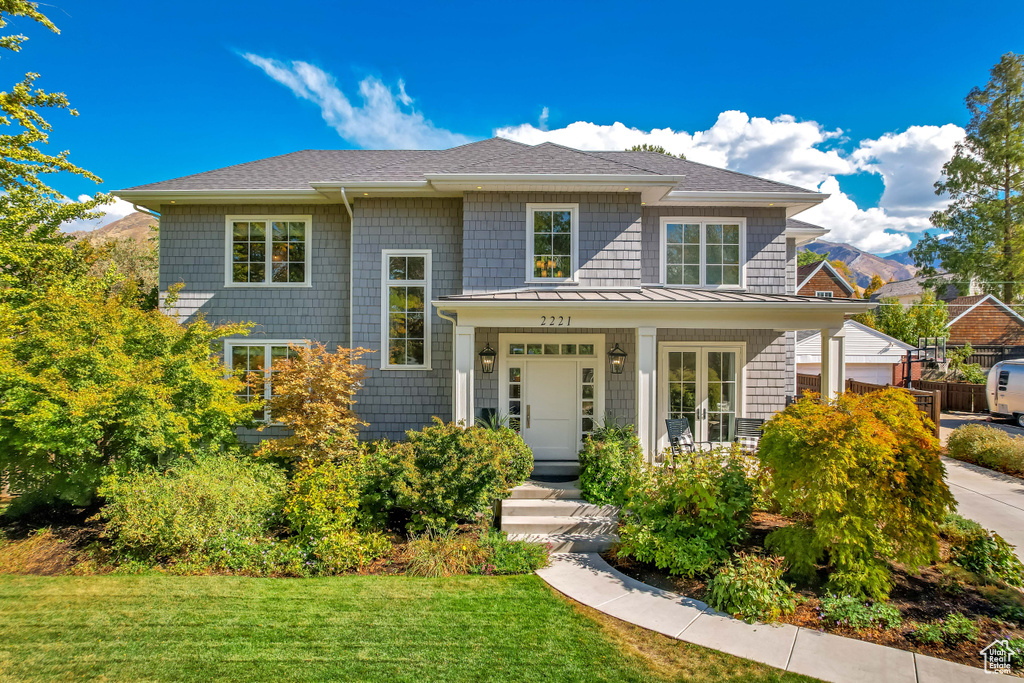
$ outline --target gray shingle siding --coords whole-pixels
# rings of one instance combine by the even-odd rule
[[[354,202],[354,253],[353,346],[376,350],[367,361],[368,370],[363,388],[357,396],[357,412],[370,425],[361,432],[365,438],[401,438],[405,430],[429,424],[433,415],[449,421],[452,416],[452,326],[431,308],[432,357],[430,370],[381,370],[381,285],[382,251],[386,249],[430,249],[432,266],[431,298],[459,293],[462,281],[462,203],[460,199],[358,199]]]
[[[641,207],[639,193],[586,193],[582,194],[513,192],[469,192],[465,194],[464,211],[463,255],[464,259],[463,292],[470,293],[525,287],[526,278],[526,207],[528,203],[579,203],[579,241],[578,250],[580,287],[635,287],[640,285]]]
[[[662,216],[745,217],[747,228],[747,246],[746,283],[748,292],[767,294],[786,294],[786,266],[785,209],[736,207],[643,207],[642,250],[642,274],[644,283],[654,284],[660,281],[660,224]]]

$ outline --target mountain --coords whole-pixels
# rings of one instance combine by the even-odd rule
[[[141,242],[151,237],[151,227],[158,227],[158,219],[148,214],[140,212],[135,212],[102,227],[89,231],[76,231],[69,233],[76,239],[86,239],[94,243],[102,242],[107,239],[131,238]]]
[[[816,253],[822,254],[827,253],[830,260],[838,259],[845,263],[854,274],[857,285],[863,288],[869,284],[872,275],[878,274],[884,282],[904,280],[914,277],[918,270],[914,265],[911,258],[908,264],[905,259],[906,253],[895,255],[902,258],[884,258],[861,250],[847,244],[817,240],[808,244],[805,248]]]

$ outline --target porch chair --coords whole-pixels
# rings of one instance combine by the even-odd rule
[[[763,432],[765,421],[761,419],[736,417],[734,420],[735,433],[734,442],[738,444],[743,451],[756,451]]]
[[[687,418],[682,417],[675,419],[666,419],[666,425],[671,457],[685,453],[695,453],[696,447],[690,427]]]

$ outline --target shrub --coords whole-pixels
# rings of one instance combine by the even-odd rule
[[[842,595],[827,594],[821,601],[820,608],[820,614],[822,621],[835,625],[847,626],[856,630],[862,630],[872,628],[894,629],[900,627],[902,623],[902,617],[896,608],[877,601],[864,601],[853,595],[846,594]]]
[[[374,523],[386,524],[394,528],[402,524],[410,531],[451,529],[461,523],[481,521],[489,517],[495,503],[508,495],[511,488],[525,480],[525,454],[530,452],[519,436],[510,430],[495,431],[478,427],[466,428],[454,423],[445,424],[436,417],[433,424],[419,431],[408,431],[406,442],[379,442],[367,449],[367,475],[361,504]]]
[[[435,578],[457,575],[468,574],[484,564],[486,553],[480,546],[477,538],[469,534],[459,534],[453,529],[445,529],[440,531],[428,530],[424,534],[412,537],[406,545],[401,558],[406,564],[406,573],[416,576]]]
[[[1024,476],[1024,438],[1013,436],[995,427],[977,424],[959,427],[951,433],[947,443],[947,451],[950,457],[980,465],[984,467],[1019,476]]]
[[[734,459],[714,453],[695,457],[673,468],[656,468],[648,472],[635,489],[626,505],[628,516],[620,531],[622,543],[620,553],[643,562],[649,562],[670,573],[691,576],[707,572],[728,559],[730,549],[744,537],[743,525],[748,521],[751,510],[751,492],[741,467]]]
[[[844,394],[833,401],[822,401],[811,395],[789,406],[767,423],[758,452],[772,472],[772,490],[784,514],[798,518],[798,523],[773,531],[766,540],[767,547],[785,556],[795,577],[811,579],[817,564],[826,559],[832,570],[828,583],[840,592],[878,597],[886,596],[891,586],[889,562],[917,566],[937,556],[937,522],[954,501],[944,481],[938,441],[908,393],[892,388],[865,395]]]
[[[741,553],[718,570],[709,584],[709,604],[716,609],[750,621],[759,620],[766,622],[776,621],[780,616],[793,612],[796,606],[796,597],[790,585],[783,580],[784,560],[778,557],[763,557]]]
[[[316,558],[318,570],[322,573],[337,573],[356,567],[361,567],[387,553],[391,547],[390,541],[378,531],[355,529],[361,482],[358,465],[352,463],[338,464],[328,461],[315,465],[308,462],[301,464],[290,482],[284,512],[290,527],[295,535],[294,543],[305,548]]]
[[[478,569],[479,573],[499,575],[524,574],[530,573],[547,565],[549,560],[549,549],[547,545],[519,540],[515,541],[509,540],[505,532],[489,530],[480,535],[479,545],[485,556],[484,562]]]
[[[115,551],[130,557],[156,562],[185,558],[200,560],[211,566],[238,569],[243,557],[265,552],[271,528],[278,519],[285,492],[285,478],[280,468],[247,458],[211,454],[176,460],[164,473],[152,468],[143,471],[108,475],[103,481],[99,493],[107,499],[101,511]]]
[[[977,641],[981,634],[980,628],[974,621],[959,613],[952,613],[942,620],[928,624],[915,623],[910,637],[923,644],[935,644],[944,643],[951,646],[966,642],[972,642]]]
[[[146,311],[130,301],[108,298],[87,288],[73,291],[56,290],[15,309],[0,306],[0,471],[9,472],[12,491],[22,494],[15,505],[22,511],[33,506],[55,504],[90,505],[102,478],[114,471],[140,470],[179,455],[196,454],[200,444],[213,450],[236,443],[234,426],[251,418],[251,409],[236,399],[241,384],[226,376],[223,364],[210,354],[211,344],[225,336],[247,332],[246,325],[210,326],[201,316],[187,326],[158,311]]]
[[[643,453],[639,439],[632,425],[622,427],[605,425],[597,428],[584,440],[583,447],[579,454],[580,474],[579,478],[582,497],[590,503],[602,505],[608,504],[621,505],[625,502],[627,492],[638,476],[643,462]]]
[[[270,409],[275,421],[285,426],[291,433],[286,437],[263,440],[257,455],[280,457],[291,461],[317,464],[328,461],[345,461],[356,457],[359,451],[357,437],[359,426],[367,425],[354,413],[355,395],[365,374],[365,367],[357,362],[369,350],[339,348],[333,353],[327,352],[324,344],[315,344],[310,347],[291,346],[288,358],[274,362],[273,397],[270,402]]]
[[[986,530],[979,524],[955,514],[946,515],[940,530],[950,544],[950,562],[978,575],[984,579],[1002,581],[1013,586],[1024,587],[1024,564],[1019,560],[1014,552],[1014,547],[994,532]]]

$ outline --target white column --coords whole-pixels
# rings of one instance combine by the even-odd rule
[[[454,329],[454,365],[453,418],[456,423],[460,422],[468,427],[474,425],[475,417],[473,398],[475,359],[475,327],[466,325],[456,325]]]
[[[826,328],[821,330],[821,396],[830,400],[845,390],[845,337],[842,329]]]
[[[637,375],[637,429],[643,450],[649,462],[653,462],[657,447],[657,404],[656,400],[657,384],[656,370],[657,360],[657,329],[653,327],[642,327],[637,329],[636,359]]]

